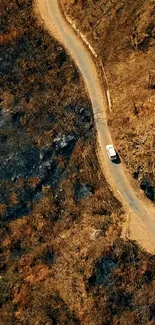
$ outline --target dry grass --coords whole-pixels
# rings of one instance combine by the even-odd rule
[[[155,53],[154,48],[155,44],[153,31],[154,11],[154,3],[147,0],[139,1],[134,2],[131,0],[126,3],[123,1],[112,1],[101,1],[95,2],[91,0],[87,0],[83,2],[83,9],[78,2],[61,0],[65,10],[73,18],[87,36],[88,39],[102,59],[106,72],[112,100],[113,111],[109,115],[109,125],[116,147],[124,161],[131,174],[135,171],[139,170],[139,180],[143,177],[148,177],[154,186],[155,184],[155,172],[154,159],[155,153],[154,149],[155,129],[155,110],[154,89],[150,89],[150,75],[154,75],[154,67]]]

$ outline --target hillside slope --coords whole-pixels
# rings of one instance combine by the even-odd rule
[[[123,212],[120,204],[112,194],[99,167],[94,149],[96,144],[94,123],[91,106],[85,92],[83,83],[75,66],[64,50],[42,27],[34,16],[31,0],[23,1],[13,0],[9,3],[5,0],[1,6],[1,20],[2,24],[0,41],[1,77],[0,110],[1,116],[0,153],[0,209],[0,325],[97,325],[126,324],[130,316],[130,324],[153,324],[155,320],[154,305],[155,279],[155,257],[143,251],[133,242],[120,239]]]
[[[154,70],[155,50],[155,26],[154,28],[155,12],[154,1],[142,0],[144,1],[106,1],[102,0],[96,1],[91,0],[79,1],[70,1],[62,0],[63,8],[73,19],[87,37],[91,44],[99,55],[105,67],[112,100],[113,109],[112,113],[108,113],[109,125],[116,147],[133,177],[139,180],[139,184],[149,198],[155,202],[155,168],[154,164],[155,152],[155,74]]]

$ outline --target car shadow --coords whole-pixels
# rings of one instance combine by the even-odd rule
[[[121,162],[121,160],[117,152],[116,153],[116,159],[114,160],[113,161],[114,164],[120,164]]]

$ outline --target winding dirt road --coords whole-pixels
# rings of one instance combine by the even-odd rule
[[[72,58],[76,63],[84,79],[91,101],[95,119],[98,139],[99,148],[101,149],[100,160],[102,159],[105,175],[115,195],[119,197],[126,211],[136,215],[143,224],[148,233],[155,239],[155,213],[150,212],[144,203],[136,197],[136,195],[129,181],[121,164],[117,164],[111,163],[107,156],[105,148],[106,144],[113,143],[106,122],[106,105],[107,105],[105,96],[100,84],[94,62],[90,54],[69,25],[62,16],[57,0],[45,0],[44,4],[41,4],[42,8],[40,12],[41,17],[44,19],[44,23],[48,25],[47,27],[49,30],[49,23],[51,24],[51,28],[55,28],[54,35],[65,47],[70,54]],[[43,13],[45,5],[48,12],[49,17],[45,18],[45,12]]]

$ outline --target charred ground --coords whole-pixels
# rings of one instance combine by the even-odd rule
[[[154,310],[154,256],[144,253],[133,243],[120,240],[120,230],[123,214],[121,205],[113,196],[100,170],[95,153],[95,131],[91,106],[84,90],[84,86],[76,68],[61,46],[44,31],[34,16],[31,1],[10,1],[1,2],[1,33],[0,37],[1,77],[0,107],[1,111],[1,133],[0,178],[1,182],[0,193],[1,232],[0,265],[0,321],[2,325],[21,324],[25,325],[60,324],[124,324],[130,315],[131,324],[136,324],[138,319],[143,324],[153,324],[155,315]]]

